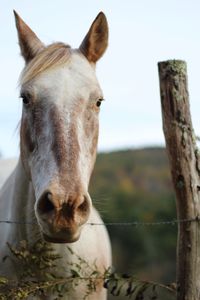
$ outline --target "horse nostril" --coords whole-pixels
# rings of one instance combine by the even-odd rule
[[[88,215],[89,211],[89,202],[86,196],[84,196],[84,200],[83,201],[77,208],[78,211],[83,215]]]
[[[51,212],[54,211],[55,207],[52,201],[52,194],[49,192],[45,192],[41,197],[39,200],[38,205],[38,211],[42,214],[46,214]]]

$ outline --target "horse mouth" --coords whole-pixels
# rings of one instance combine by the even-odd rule
[[[43,237],[46,242],[55,243],[61,244],[68,243],[73,243],[77,241],[79,239],[80,235],[80,234],[75,235],[71,236],[67,235],[66,237],[58,237],[50,236],[44,233],[43,232]]]

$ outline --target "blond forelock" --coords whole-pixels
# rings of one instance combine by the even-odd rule
[[[62,43],[55,43],[50,45],[45,48],[34,57],[25,67],[20,77],[20,84],[25,84],[27,83],[43,72],[53,67],[54,67],[65,64],[69,59],[71,51],[70,50],[70,46]]]

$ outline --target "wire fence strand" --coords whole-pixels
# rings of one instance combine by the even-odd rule
[[[89,222],[84,225],[97,226],[116,226],[123,227],[127,226],[132,227],[149,227],[156,226],[173,225],[177,225],[183,223],[189,223],[196,222],[200,222],[200,218],[198,217],[194,218],[182,219],[162,220],[153,222],[142,222],[138,221],[126,222],[105,222],[97,223]],[[36,225],[39,223],[35,222],[20,221],[4,220],[0,220],[0,224],[4,223],[5,224],[25,225]]]

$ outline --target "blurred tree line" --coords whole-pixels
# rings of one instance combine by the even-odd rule
[[[102,153],[98,155],[90,186],[90,192],[93,202],[100,212],[105,222],[129,222],[133,221],[146,222],[151,222],[176,219],[175,199],[170,176],[169,166],[165,149],[161,148],[145,148],[147,149],[119,151],[110,153]],[[118,226],[108,227],[113,249],[113,264],[117,272],[129,273],[146,280],[153,280],[165,283],[175,282],[176,250],[177,225],[161,225],[159,226],[145,226],[131,227],[127,226],[123,227]],[[126,299],[121,296],[116,299]],[[169,298],[162,297],[162,300]]]

